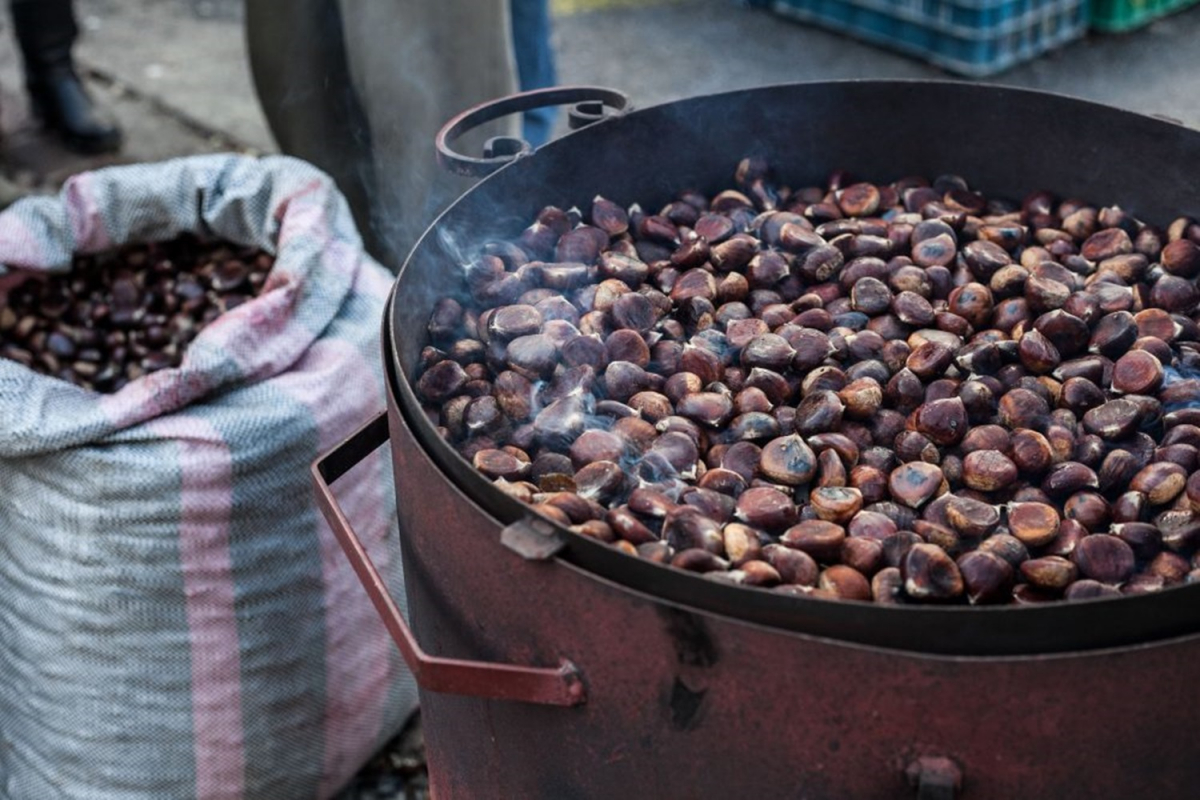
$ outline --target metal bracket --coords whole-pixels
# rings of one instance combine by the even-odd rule
[[[526,517],[502,529],[500,541],[503,545],[527,560],[537,561],[550,559],[565,547],[566,543],[551,523],[543,519],[534,517]]]
[[[954,800],[962,790],[963,772],[956,762],[946,757],[926,756],[919,758],[908,765],[905,772],[911,787],[916,788],[918,800]]]

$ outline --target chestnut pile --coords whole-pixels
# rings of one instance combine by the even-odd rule
[[[0,297],[0,357],[14,360],[42,374],[52,376],[98,392],[111,393],[143,375],[179,365],[187,346],[207,323],[259,294],[275,258],[262,250],[184,235],[161,243],[131,244],[99,254],[75,255],[68,274],[30,276]]]
[[[740,162],[733,187],[710,197],[686,191],[655,214],[598,197],[584,210],[546,207],[516,241],[487,243],[463,270],[464,295],[436,302],[415,388],[437,430],[500,489],[572,530],[634,555],[733,583],[813,596],[891,603],[1023,604],[1151,592],[1200,578],[1200,384],[1200,223],[1183,216],[1161,230],[1120,209],[1035,191],[1019,203],[982,196],[956,175],[872,185],[835,172],[824,186],[784,187],[760,159]]]

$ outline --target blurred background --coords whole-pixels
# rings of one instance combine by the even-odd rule
[[[848,0],[844,8],[899,6],[891,22],[821,13],[837,3],[786,0],[550,0],[552,45],[560,82],[606,85],[626,91],[638,107],[690,96],[778,82],[858,78],[965,78],[929,63],[921,52],[938,57],[938,46],[918,37],[942,24],[935,19],[921,21],[922,0]],[[125,131],[123,152],[111,157],[76,156],[42,134],[30,111],[5,3],[0,51],[0,150],[3,170],[24,187],[52,187],[74,171],[106,163],[148,161],[179,155],[226,150],[266,153],[278,151],[256,96],[247,59],[243,0],[75,0],[81,34],[75,50],[77,64],[93,96],[111,108]],[[1108,7],[1108,28],[1135,26],[1129,33],[1104,33],[1090,29],[1080,10],[1089,0],[1019,0],[1008,3],[959,0],[962,8],[997,6],[1001,17],[947,20],[942,36],[959,50],[942,53],[943,62],[984,72],[1044,48],[1047,52],[984,79],[992,82],[1065,93],[1200,126],[1200,8],[1185,0],[1090,0]],[[919,53],[913,58],[796,18],[816,20],[859,36],[874,36]],[[962,50],[962,41],[978,43],[975,51]],[[286,15],[289,3],[279,3],[280,15]]]

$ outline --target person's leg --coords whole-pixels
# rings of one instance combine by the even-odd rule
[[[89,153],[110,152],[119,148],[121,140],[120,128],[91,100],[74,70],[72,48],[78,33],[71,0],[10,0],[13,22],[25,69],[26,84],[35,113],[40,116],[48,128],[58,131],[70,148]]]
[[[547,0],[510,0],[514,50],[521,91],[553,86],[556,82],[555,64],[550,42],[550,23]],[[549,140],[557,114],[557,108],[541,108],[523,114],[523,136],[530,145],[537,147]]]

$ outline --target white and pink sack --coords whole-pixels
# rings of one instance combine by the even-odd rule
[[[385,405],[378,332],[391,277],[362,250],[348,206],[327,176],[296,159],[213,156],[95,171],[70,179],[57,197],[26,199],[0,215],[0,263],[23,270],[64,271],[75,252],[98,252],[126,242],[167,240],[187,230],[266,249],[277,259],[262,295],[220,317],[192,342],[180,367],[149,374],[111,395],[98,395],[0,358],[0,798],[122,800],[330,797],[401,725],[416,705],[416,686],[313,501],[308,465]],[[339,498],[398,599],[404,595],[390,462],[378,452],[339,485]],[[0,292],[20,273],[0,268]]]

